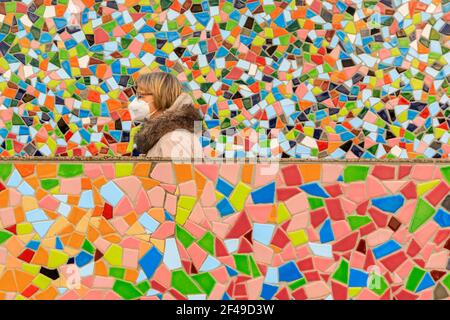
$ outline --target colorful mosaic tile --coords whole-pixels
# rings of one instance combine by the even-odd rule
[[[279,165],[222,163],[185,164],[137,162],[51,162],[1,161],[0,169],[0,299],[337,299],[450,299],[450,166],[446,164],[426,164],[302,163],[284,162]]]
[[[131,121],[126,107],[133,94],[131,88],[138,71],[143,68],[173,72],[191,90],[204,117],[206,133],[202,142],[207,154],[243,157],[253,148],[268,156],[303,158],[447,158],[450,151],[449,66],[450,4],[449,0],[394,1],[306,0],[284,1],[206,0],[116,1],[78,0],[27,0],[0,2],[0,157],[20,155],[63,156],[133,155],[133,135],[137,129]],[[261,136],[260,140],[241,149],[235,148],[236,139],[223,135],[225,128],[242,132],[257,130]],[[277,130],[279,146],[271,147],[269,142]]]

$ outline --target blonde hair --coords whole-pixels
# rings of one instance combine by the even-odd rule
[[[183,87],[180,81],[173,75],[168,73],[162,72],[152,72],[140,74],[136,80],[136,87],[143,93],[149,93],[153,94],[154,101],[154,105],[157,110],[163,111],[169,108],[183,91]]]

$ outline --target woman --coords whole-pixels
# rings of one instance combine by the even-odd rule
[[[198,138],[194,133],[194,122],[197,122],[201,127],[202,116],[194,106],[193,100],[188,93],[182,92],[182,85],[175,76],[168,73],[160,72],[140,74],[136,81],[136,96],[129,106],[130,113],[133,121],[143,121],[142,126],[135,136],[135,142],[140,153],[144,153],[149,157],[188,158],[192,158],[201,156],[201,146]]]

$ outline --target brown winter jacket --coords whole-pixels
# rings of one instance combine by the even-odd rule
[[[186,158],[198,157],[201,156],[201,146],[199,141],[199,137],[194,135],[194,121],[202,121],[202,117],[200,113],[194,106],[193,101],[189,94],[185,93],[181,93],[172,105],[159,116],[147,118],[142,125],[141,129],[136,133],[135,140],[138,150],[149,157]]]

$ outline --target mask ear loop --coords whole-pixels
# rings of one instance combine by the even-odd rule
[[[154,111],[148,114],[146,118],[149,119],[150,119],[152,115],[156,113],[158,110],[154,110]]]

